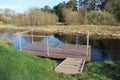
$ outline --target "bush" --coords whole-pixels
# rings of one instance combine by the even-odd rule
[[[51,25],[56,24],[57,20],[58,22],[58,18],[54,13],[46,12],[42,11],[38,9],[31,9],[28,13],[24,14],[17,14],[15,17],[14,15],[13,22],[17,24],[17,25],[28,26],[33,26],[46,25]]]
[[[114,16],[111,14],[107,12],[103,11],[93,11],[89,12],[89,13],[87,17],[89,22],[89,24],[102,25],[112,25],[116,24],[116,20]]]
[[[79,12],[79,23],[82,24],[86,24],[87,22],[87,13],[88,13],[86,9],[85,8],[81,8]]]
[[[8,39],[2,38],[0,38],[0,44],[4,45],[5,46],[12,46],[12,41]]]
[[[105,61],[105,62],[100,63],[94,62],[96,63],[90,63],[86,64],[84,69],[82,73],[80,74],[75,75],[74,77],[78,80],[119,80],[120,78],[120,62]]]
[[[73,11],[70,9],[64,9],[63,12],[65,23],[66,24],[86,24],[87,22],[87,10],[83,8],[81,8],[80,11]]]
[[[66,24],[70,25],[71,24],[79,24],[79,16],[78,12],[74,11],[73,11],[70,9],[64,9],[63,12],[65,23]]]

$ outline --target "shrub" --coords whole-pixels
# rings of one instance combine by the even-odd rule
[[[65,23],[66,24],[70,25],[71,24],[79,24],[79,16],[78,12],[74,11],[73,11],[70,9],[64,9],[63,12]]]
[[[107,12],[103,11],[93,11],[89,12],[89,13],[87,17],[90,25],[91,24],[94,24],[101,25],[99,24],[104,25],[112,25],[116,23],[116,21],[115,17],[111,14]]]
[[[85,8],[81,8],[79,12],[79,23],[82,24],[86,24],[87,22],[87,10]]]
[[[66,24],[86,24],[87,22],[87,10],[83,8],[81,8],[80,11],[73,11],[70,9],[64,9],[63,11],[64,19]]]
[[[14,17],[13,19],[14,23],[18,24],[16,25],[29,26],[34,26],[45,25],[49,25],[56,24],[57,20],[58,22],[58,18],[54,13],[46,12],[42,11],[38,9],[31,9],[28,13],[24,14],[19,14],[15,16]]]
[[[78,80],[119,80],[120,78],[120,62],[118,61],[119,62],[106,61],[101,63],[96,62],[92,63],[88,63],[84,66],[86,67],[84,68],[82,73],[80,74],[75,75],[75,78]]]
[[[0,44],[4,45],[5,46],[12,46],[12,41],[8,39],[2,38],[0,38]]]

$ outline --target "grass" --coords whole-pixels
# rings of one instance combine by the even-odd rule
[[[95,37],[95,36],[99,37],[98,36],[102,38],[115,38],[120,39],[120,26],[115,26],[101,25],[67,25],[69,26],[65,25],[55,25],[41,26],[22,26],[8,25],[2,25],[1,24],[0,29],[8,28],[6,29],[18,29],[16,30],[20,29],[23,30],[34,29],[36,31],[41,31],[53,33],[57,33],[70,34],[87,34],[88,30],[90,33],[91,37]]]
[[[0,38],[0,43],[5,46],[12,46],[12,41],[8,39]]]
[[[23,52],[18,51],[8,46],[4,46],[0,44],[0,80],[75,80],[75,78],[71,77],[73,76],[62,74],[63,73],[57,74],[59,73],[54,72],[54,67],[58,64],[54,61],[49,59],[41,58],[34,56],[31,54]]]
[[[105,61],[107,62],[100,63],[94,62],[96,63],[90,63],[86,64],[84,70],[82,74],[80,74],[73,76],[78,80],[96,80],[94,79],[99,80],[119,80],[120,78],[120,62],[119,62]]]
[[[0,43],[0,80],[119,80],[120,78],[120,62],[115,62],[109,61],[101,63],[96,63],[98,62],[92,63],[88,63],[86,64],[82,74],[72,75],[68,75],[61,73],[56,73],[54,70],[54,69],[57,64],[55,61],[45,58],[36,57],[29,53],[19,51],[14,49],[9,46],[1,44],[1,41]],[[3,40],[7,43],[10,41]]]

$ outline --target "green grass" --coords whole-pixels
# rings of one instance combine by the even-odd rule
[[[8,39],[2,38],[0,38],[0,44],[4,45],[5,46],[12,46],[12,41]]]
[[[72,75],[68,75],[61,73],[56,73],[54,70],[55,66],[56,68],[57,63],[54,61],[46,58],[42,58],[34,56],[32,54],[24,52],[19,51],[14,49],[9,46],[6,46],[9,44],[2,44],[0,41],[0,80],[119,80],[120,78],[120,62],[114,62],[110,61],[101,63],[88,63],[86,64],[82,74]],[[4,40],[6,43],[10,41],[5,39]]]
[[[120,62],[119,62],[105,61],[107,62],[99,63],[90,63],[86,64],[82,74],[75,75],[76,79],[79,80],[96,80],[94,79],[99,80],[119,80],[120,78]]]
[[[14,49],[9,47],[10,46],[4,46],[0,44],[0,80],[74,80],[74,78],[69,75],[61,74],[63,73],[59,74],[55,72],[54,71],[54,67],[55,67],[57,63],[55,61],[48,59],[36,57],[28,53],[18,51]]]

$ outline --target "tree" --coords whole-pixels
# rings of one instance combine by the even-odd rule
[[[14,11],[10,10],[12,9],[6,8],[3,10],[3,14],[7,16],[10,16],[14,14]]]
[[[68,8],[64,9],[63,12],[64,16],[65,24],[69,24],[67,25],[72,24],[86,24],[87,22],[87,10],[85,8],[81,8],[80,11],[73,11],[72,9]]]
[[[77,3],[79,7],[79,9],[83,7],[84,8],[88,9],[89,10],[100,10],[101,8],[102,3],[103,5],[104,0],[79,0]]]
[[[42,9],[32,8],[34,9],[30,9],[27,13],[21,14],[17,14],[13,19],[14,23],[18,24],[16,25],[29,26],[34,26],[45,25],[49,25],[56,24],[56,23],[58,20],[57,16],[53,13],[48,12],[44,11],[40,10]]]
[[[87,22],[87,10],[85,8],[81,8],[79,11],[79,19],[80,17],[79,22],[81,24],[86,24]]]
[[[68,3],[67,1],[66,8],[71,8],[73,10],[77,10],[76,7],[76,0],[70,0]]]
[[[51,10],[50,6],[46,5],[47,6],[43,6],[45,7],[40,9],[43,11],[48,12],[52,12],[52,8]]]
[[[69,25],[72,24],[79,24],[79,18],[80,20],[79,15],[77,11],[73,11],[69,8],[65,8],[63,11],[64,18],[65,22],[65,24]]]
[[[106,5],[109,0],[104,0],[104,2],[100,5],[102,6],[100,6],[102,10],[104,10]]]
[[[54,6],[54,11],[57,15],[59,17],[59,21],[62,22],[66,21],[64,20],[63,11],[66,7],[67,8],[71,9],[75,11],[76,9],[76,0],[71,0],[66,3],[66,2],[59,3],[58,5]]]
[[[64,2],[60,3],[58,5],[54,6],[54,11],[59,18],[59,22],[64,22],[64,17],[62,12],[65,7],[66,9],[66,3]]]
[[[105,11],[106,10],[111,13],[115,15],[118,20],[120,21],[120,0],[110,0],[106,3],[105,7]]]
[[[12,9],[6,8],[4,9],[0,9],[0,20],[4,22],[5,23],[11,22],[12,20],[13,14],[14,16],[14,11],[10,10]]]
[[[3,11],[0,7],[0,20],[1,22],[3,18],[2,17]]]
[[[20,13],[17,13],[16,15],[12,17],[12,20],[14,24],[21,25],[24,21],[22,19],[24,15]]]

